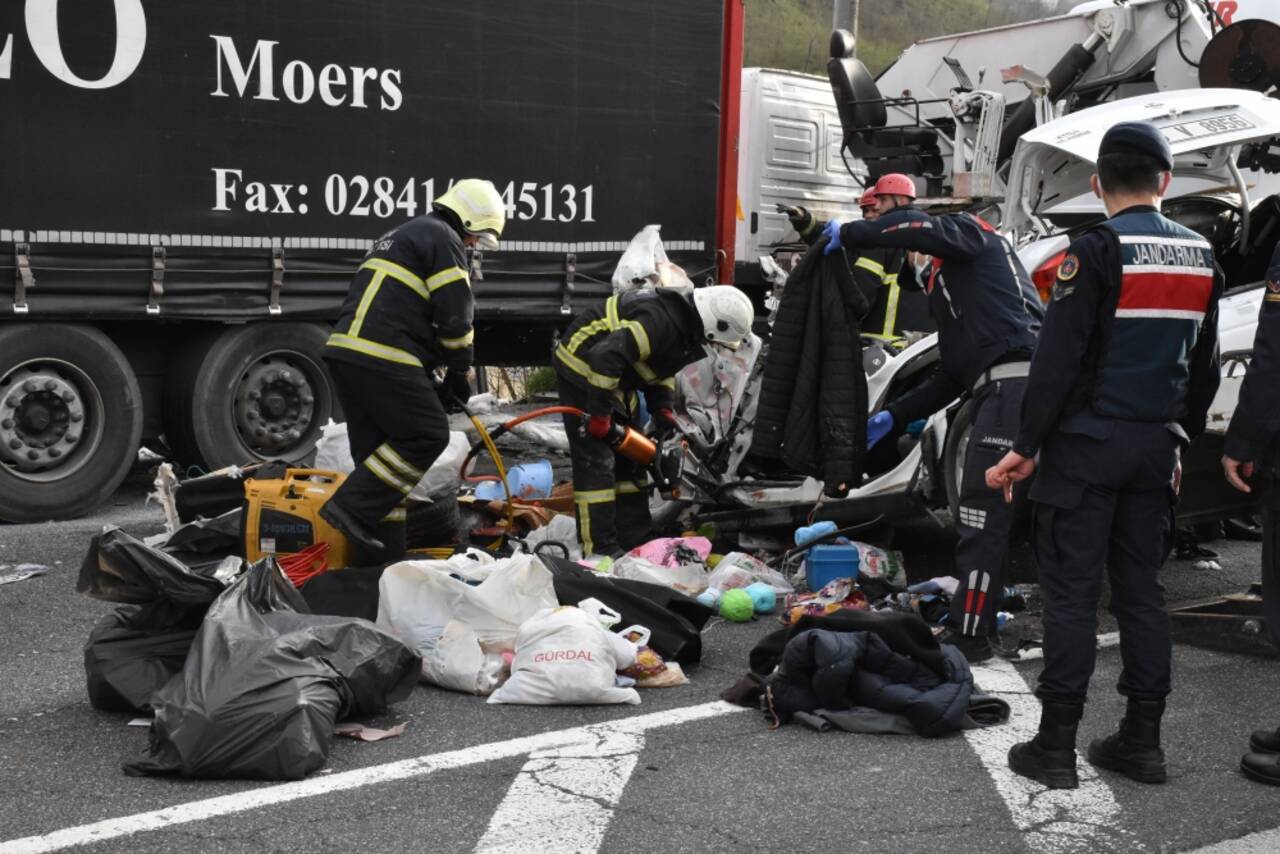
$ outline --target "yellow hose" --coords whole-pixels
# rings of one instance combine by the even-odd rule
[[[480,436],[495,464],[506,498],[507,532],[509,536],[514,530],[514,512],[513,497],[509,486],[506,469],[501,456],[489,433],[479,418],[467,411],[470,419]]]

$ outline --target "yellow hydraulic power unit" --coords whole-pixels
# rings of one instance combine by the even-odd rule
[[[250,479],[245,480],[244,533],[245,557],[252,562],[264,556],[294,554],[320,542],[328,543],[327,564],[331,567],[344,567],[349,565],[351,547],[344,535],[324,521],[319,515],[320,508],[333,494],[345,479],[345,475],[334,471],[298,468],[287,469],[283,478],[266,480]]]

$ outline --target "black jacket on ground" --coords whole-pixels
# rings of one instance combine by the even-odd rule
[[[856,286],[842,255],[824,256],[825,239],[813,246],[789,276],[772,331],[765,366],[751,449],[753,454],[770,459],[782,459],[793,470],[822,479],[830,489],[842,483],[852,487],[860,482],[866,442],[867,389],[859,339],[859,326],[869,309],[866,298]]]
[[[932,737],[958,731],[966,726],[973,683],[972,674],[962,654],[953,645],[941,647],[948,673],[942,678],[919,661],[895,651],[875,632],[838,632],[816,629],[802,632],[788,642],[777,670],[765,682],[769,697],[769,707],[782,723],[802,712],[839,711],[862,707],[904,717],[919,734]]]

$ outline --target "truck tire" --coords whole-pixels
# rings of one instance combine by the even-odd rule
[[[340,409],[332,382],[320,356],[329,330],[317,324],[263,322],[223,329],[201,337],[182,349],[166,377],[164,399],[165,438],[176,459],[185,467],[198,466],[207,471],[264,460],[281,460],[291,463],[309,462],[322,428],[330,418],[340,418]]]
[[[95,328],[79,325],[0,325],[0,519],[12,522],[34,522],[75,517],[87,513],[108,499],[121,484],[136,460],[143,424],[143,407],[138,382],[124,354],[105,334]]]

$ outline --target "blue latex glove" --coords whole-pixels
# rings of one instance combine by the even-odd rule
[[[868,450],[882,439],[893,429],[894,421],[892,414],[887,411],[881,411],[872,416],[867,423],[867,444]]]
[[[841,224],[835,220],[829,220],[823,227],[823,236],[828,237],[828,242],[825,247],[824,254],[829,255],[841,249],[840,232]]]

